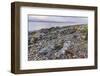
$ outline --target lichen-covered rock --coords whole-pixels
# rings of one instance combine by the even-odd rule
[[[87,25],[73,25],[75,26],[71,26],[55,27],[49,28],[37,30],[38,31],[29,32],[28,37],[28,59],[29,61],[34,60],[46,60],[61,59],[72,59],[83,58],[87,58],[88,56],[88,49],[87,51],[88,43],[87,45],[88,39],[87,41],[88,37],[87,39],[88,36]]]

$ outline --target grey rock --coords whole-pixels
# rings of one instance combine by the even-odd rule
[[[55,27],[49,28],[37,30],[38,31],[29,32],[28,41],[28,59],[29,61],[34,60],[46,60],[61,59],[73,59],[82,58],[86,58],[88,57],[87,46],[88,48],[87,44],[88,46],[87,41],[88,43],[87,38],[88,40],[87,36],[87,32],[86,29],[83,28],[86,28],[87,25],[74,25],[76,26],[71,26]]]

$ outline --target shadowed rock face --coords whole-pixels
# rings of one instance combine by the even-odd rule
[[[88,49],[87,51],[88,46],[87,41],[88,43],[87,39],[88,35],[87,25],[75,25],[73,26],[69,26],[59,27],[55,27],[44,29],[36,30],[38,31],[29,32],[28,39],[28,59],[29,61],[34,60],[46,60],[61,59],[71,59],[86,58],[88,57]]]

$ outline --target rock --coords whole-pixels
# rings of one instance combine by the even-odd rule
[[[88,57],[87,46],[88,45],[87,42],[87,38],[88,36],[86,28],[87,25],[74,25],[76,26],[71,26],[55,27],[49,28],[37,30],[38,31],[29,32],[28,43],[28,59],[29,61],[34,60],[46,60],[61,59],[73,59],[82,58],[86,58]]]

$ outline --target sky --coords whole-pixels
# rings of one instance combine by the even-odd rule
[[[88,24],[88,17],[84,17],[72,16],[50,16],[36,15],[29,15],[28,18],[28,31],[32,31],[39,30],[43,28],[47,28],[59,26],[59,27],[66,26],[70,26],[80,24]]]

